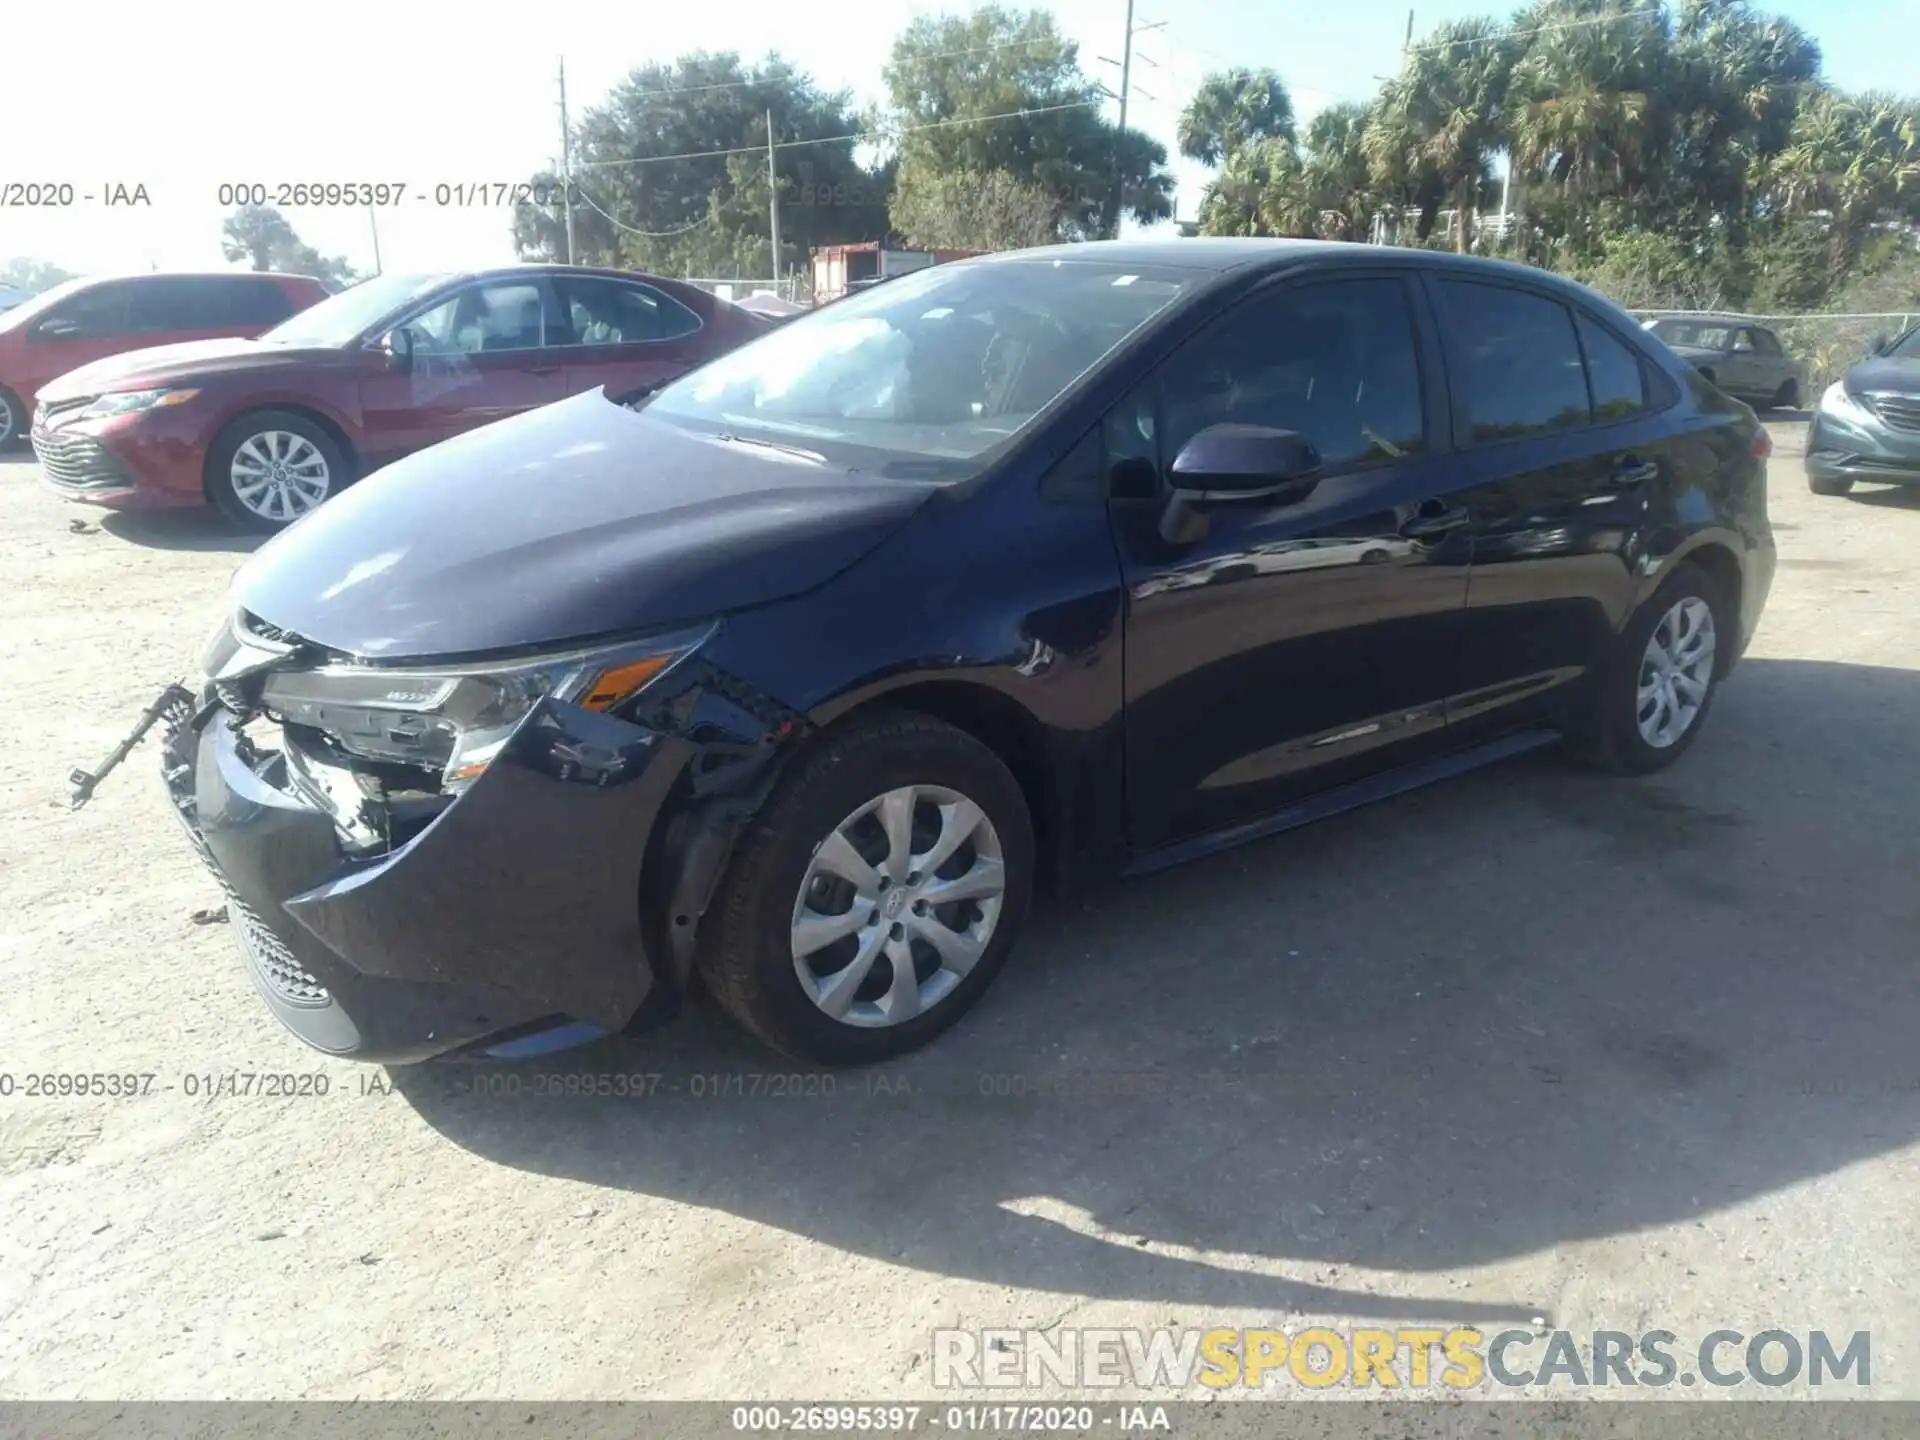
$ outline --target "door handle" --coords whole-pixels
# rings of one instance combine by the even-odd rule
[[[1615,483],[1626,487],[1636,486],[1657,477],[1659,470],[1657,462],[1641,462],[1636,456],[1630,454],[1620,458],[1616,463],[1613,471]]]
[[[1431,513],[1418,514],[1404,522],[1400,528],[1400,534],[1407,538],[1422,538],[1440,535],[1466,525],[1470,519],[1470,512],[1464,507],[1455,507]]]

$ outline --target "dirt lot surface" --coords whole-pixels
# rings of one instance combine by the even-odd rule
[[[520,1095],[479,1095],[449,1066],[403,1075],[324,1059],[282,1032],[253,992],[224,926],[191,919],[221,898],[166,813],[150,745],[81,813],[64,808],[64,770],[99,759],[161,684],[188,670],[245,547],[208,516],[105,517],[47,494],[29,460],[0,461],[0,901],[0,1273],[0,1396],[16,1398],[932,1397],[931,1332],[949,1326],[1551,1325],[1575,1331],[1871,1330],[1872,1396],[1920,1398],[1920,744],[1920,493],[1817,500],[1802,483],[1795,425],[1780,424],[1772,479],[1781,571],[1756,648],[1722,693],[1703,740],[1672,773],[1636,783],[1592,777],[1543,754],[1040,914],[984,1006],[930,1051],[884,1072],[784,1087],[754,1078],[784,1069],[704,1011],[647,1040],[603,1043],[564,1062],[571,1073],[659,1073],[651,1099],[535,1096],[530,1065]],[[205,1099],[202,1077],[271,1072],[326,1076],[326,1096]],[[152,1074],[139,1098],[28,1097],[28,1076],[66,1072]]]

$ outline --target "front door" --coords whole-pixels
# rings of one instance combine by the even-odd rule
[[[1157,493],[1113,500],[1111,512],[1129,596],[1125,650],[1127,804],[1131,844],[1146,849],[1250,821],[1314,792],[1426,756],[1441,745],[1471,552],[1456,460],[1450,452],[1438,338],[1416,283],[1404,273],[1341,273],[1340,278],[1311,278],[1255,293],[1183,346],[1105,424],[1109,472],[1122,487],[1151,475]],[[1215,504],[1177,544],[1162,538],[1168,467],[1184,443],[1206,426],[1230,421],[1293,430],[1313,441],[1323,456],[1322,478],[1302,500]]]
[[[403,323],[412,338],[412,362],[401,369],[371,355],[361,383],[362,417],[366,453],[377,463],[484,425],[563,398],[566,330],[560,321],[552,288],[545,278],[536,276],[478,282],[441,297]]]

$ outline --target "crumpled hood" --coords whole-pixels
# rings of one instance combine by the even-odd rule
[[[267,622],[333,649],[371,658],[450,656],[661,628],[783,598],[823,583],[890,535],[937,486],[859,474],[788,453],[690,432],[616,405],[594,391],[449,440],[376,472],[269,541],[234,579],[234,601]]]
[[[295,347],[242,338],[195,341],[130,351],[98,360],[60,376],[39,391],[41,399],[51,401],[95,395],[110,389],[120,391],[185,385],[236,372],[268,374],[276,370],[310,367],[316,362],[350,363],[351,354],[339,350]]]

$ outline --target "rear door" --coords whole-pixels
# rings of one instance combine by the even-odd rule
[[[382,461],[564,397],[564,360],[568,338],[548,277],[532,274],[477,281],[440,295],[395,328],[406,328],[413,340],[413,359],[406,369],[370,366],[361,380],[362,423],[368,455]]]
[[[249,282],[245,277],[167,276],[133,282],[131,288],[130,321],[132,330],[141,336],[141,345],[162,345],[251,335],[267,326],[251,324],[247,317],[260,309],[257,301],[249,307],[250,293],[279,292],[270,280]]]
[[[569,342],[565,359],[566,391],[571,394],[603,386],[609,398],[618,399],[656,387],[682,373],[703,358],[701,341],[702,319],[693,310],[658,287],[601,276],[565,275],[555,278]]]
[[[1440,747],[1467,584],[1468,538],[1457,461],[1450,451],[1438,338],[1409,271],[1344,271],[1256,292],[1187,343],[1106,419],[1105,449],[1116,494],[1110,508],[1129,598],[1125,648],[1127,802],[1131,843],[1152,848],[1256,819],[1302,797],[1423,756]],[[1248,423],[1297,431],[1316,443],[1325,462],[1321,480],[1295,503],[1246,502],[1213,506],[1198,537],[1171,543],[1161,535],[1168,465],[1194,433],[1219,423]]]
[[[1429,276],[1446,341],[1454,387],[1454,429],[1463,447],[1474,541],[1458,690],[1449,704],[1449,740],[1468,740],[1481,732],[1563,719],[1585,703],[1586,688],[1634,602],[1634,547],[1653,504],[1684,465],[1656,405],[1678,398],[1657,390],[1660,378],[1623,331],[1555,295],[1512,284]]]

